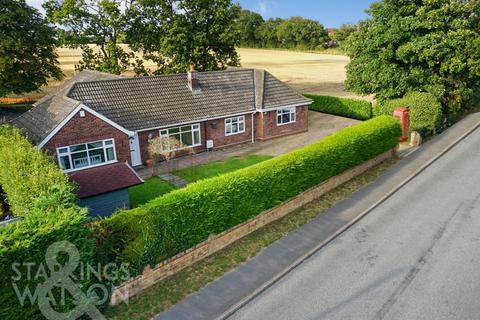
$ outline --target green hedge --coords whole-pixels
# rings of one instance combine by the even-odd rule
[[[80,252],[80,261],[91,264],[93,256],[93,241],[87,239],[91,231],[86,227],[87,219],[86,210],[79,208],[75,203],[74,189],[63,174],[54,163],[31,145],[16,129],[5,125],[0,127],[0,184],[6,195],[7,201],[14,215],[23,217],[23,220],[0,228],[0,291],[0,319],[44,319],[39,310],[36,303],[32,305],[27,297],[25,305],[21,306],[13,286],[14,282],[22,295],[27,285],[33,294],[38,284],[44,282],[45,278],[27,279],[28,268],[22,263],[33,263],[32,272],[34,276],[42,263],[49,275],[51,273],[45,264],[45,256],[46,250],[52,243],[65,240],[74,244]],[[71,299],[67,297],[67,304],[55,310],[70,310],[75,306]],[[89,280],[85,279],[77,283],[84,289],[90,285]],[[21,280],[13,282],[12,277],[18,276],[16,269],[21,273]],[[59,292],[55,291],[54,295],[59,300]],[[11,267],[15,263],[19,264],[15,270]]]
[[[328,96],[322,96],[307,94],[304,96],[313,100],[313,104],[308,109],[320,112],[337,115],[350,118],[361,120],[367,120],[372,118],[372,104],[368,101],[340,98]]]
[[[19,131],[10,126],[4,125],[0,127],[0,183],[7,196],[7,200],[13,212],[16,216],[25,216],[29,214],[32,206],[46,195],[50,195],[54,189],[56,194],[61,197],[57,200],[62,203],[75,203],[74,187],[69,184],[67,176],[63,174],[55,164],[41,152],[37,150],[23,137]],[[62,190],[61,194],[58,190]]]
[[[96,224],[96,232],[100,253],[109,259],[115,259],[131,263],[133,267],[132,272],[141,272],[146,264],[154,264],[163,259],[170,257],[234,226],[246,221],[321,182],[343,172],[395,147],[401,134],[398,122],[391,117],[380,117],[357,125],[346,128],[318,142],[298,150],[234,172],[217,177],[200,181],[151,201],[145,206],[121,212]]]
[[[423,136],[434,134],[441,126],[444,118],[441,103],[432,95],[428,93],[412,92],[407,94],[402,98],[380,102],[374,109],[374,113],[376,116],[383,115],[392,115],[394,110],[399,107],[407,106],[410,110],[410,131],[419,131]]]

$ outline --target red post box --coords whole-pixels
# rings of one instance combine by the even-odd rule
[[[408,140],[408,134],[410,123],[410,118],[409,111],[408,107],[401,107],[396,109],[395,108],[393,115],[395,118],[399,119],[402,129],[402,135],[400,139],[400,143]]]

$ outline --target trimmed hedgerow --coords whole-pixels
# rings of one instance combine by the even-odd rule
[[[346,128],[318,142],[298,150],[231,173],[197,182],[153,200],[146,205],[132,210],[123,211],[105,220],[100,221],[96,226],[99,247],[103,254],[119,260],[131,263],[133,273],[141,272],[146,264],[154,264],[161,260],[170,257],[230,228],[258,215],[263,211],[273,207],[324,181],[395,147],[401,132],[398,122],[391,117],[384,116],[354,126]]]
[[[433,134],[441,127],[444,116],[441,103],[432,95],[428,93],[416,92],[410,92],[400,99],[389,100],[381,102],[374,108],[374,115],[392,115],[394,110],[399,107],[409,107],[410,111],[410,131],[417,131],[425,136]]]
[[[351,118],[361,120],[367,120],[372,118],[372,104],[367,101],[334,97],[330,96],[322,96],[307,94],[304,96],[313,100],[312,106],[310,105],[309,109],[315,111]]]
[[[17,216],[25,216],[29,214],[32,207],[46,195],[51,195],[53,189],[58,197],[58,203],[75,203],[74,187],[69,184],[67,176],[62,173],[52,160],[48,158],[40,151],[34,148],[22,134],[16,129],[10,126],[4,125],[0,127],[0,184],[7,197],[7,201],[10,206],[13,213]]]
[[[93,242],[87,239],[91,231],[86,227],[88,213],[75,204],[74,190],[67,179],[53,162],[36,149],[13,127],[2,125],[0,129],[0,182],[13,215],[24,217],[21,221],[0,227],[0,292],[0,319],[44,319],[38,307],[38,301],[31,302],[28,297],[21,306],[15,287],[22,297],[26,288],[34,295],[38,284],[44,283],[46,279],[39,268],[45,268],[48,276],[50,272],[45,262],[46,249],[52,244],[58,241],[68,241],[76,246],[80,255],[80,261],[84,263],[92,263],[93,253]],[[54,307],[58,311],[74,309],[75,304],[71,298],[67,296],[65,305]],[[91,280],[84,279],[75,282],[85,290],[89,285]],[[60,291],[53,291],[56,302],[60,303]],[[31,264],[31,273],[25,263]]]

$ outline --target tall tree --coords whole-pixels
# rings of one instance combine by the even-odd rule
[[[55,51],[55,30],[50,27],[37,10],[27,5],[24,0],[2,0],[0,8],[0,97],[13,93],[18,94],[39,89],[42,85],[46,85],[49,78],[60,79],[63,75],[58,65],[58,57]]]
[[[409,91],[422,91],[431,93],[441,100],[451,116],[455,116],[460,108],[466,106],[480,86],[480,0],[434,0],[430,1],[414,0],[383,0],[372,5],[369,10],[370,19],[360,23],[359,28],[347,41],[346,50],[351,59],[347,69],[347,88],[361,94],[376,94],[380,98],[391,98],[400,97]]]
[[[342,43],[353,33],[357,30],[357,26],[354,24],[346,23],[348,24],[342,24],[339,28],[334,30],[331,36],[331,40],[337,41],[338,43]]]
[[[157,70],[153,70],[154,74],[183,72],[193,63],[199,71],[217,70],[239,65],[239,58],[235,48],[238,43],[238,32],[235,27],[234,22],[240,12],[240,6],[232,4],[231,0],[138,0],[131,9],[131,27],[127,32],[127,42],[136,50],[141,50],[146,58],[154,61],[157,65]],[[151,73],[152,70],[144,70]]]
[[[134,0],[47,0],[44,5],[48,17],[51,22],[61,26],[60,39],[60,44],[73,48],[81,48],[83,52],[82,59],[75,69],[80,70],[87,69],[119,74],[132,67],[132,60],[136,55],[119,44],[129,23],[127,15]]]
[[[262,47],[273,48],[279,47],[280,43],[278,37],[278,31],[280,27],[286,20],[279,18],[270,18],[263,23],[260,27],[258,31],[258,35],[260,43]]]
[[[328,31],[317,21],[307,19],[300,17],[291,17],[291,18],[282,22],[277,31],[277,35],[281,47],[292,48],[299,48],[314,49],[325,42],[328,38]]]
[[[259,38],[258,31],[264,22],[264,20],[260,14],[247,10],[241,10],[238,18],[236,21],[236,28],[238,29],[240,38],[240,45],[243,46],[253,47],[258,46]]]

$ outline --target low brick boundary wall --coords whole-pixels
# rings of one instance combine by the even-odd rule
[[[376,165],[394,156],[397,150],[393,149],[343,173],[329,179],[314,187],[242,224],[236,226],[218,235],[214,236],[202,243],[169,259],[164,261],[152,268],[150,266],[146,266],[142,274],[127,281],[114,289],[110,299],[110,305],[115,305],[139,293],[162,280],[203,259],[224,248],[245,236],[274,221],[283,217],[306,204],[320,197],[335,188],[359,175]]]

